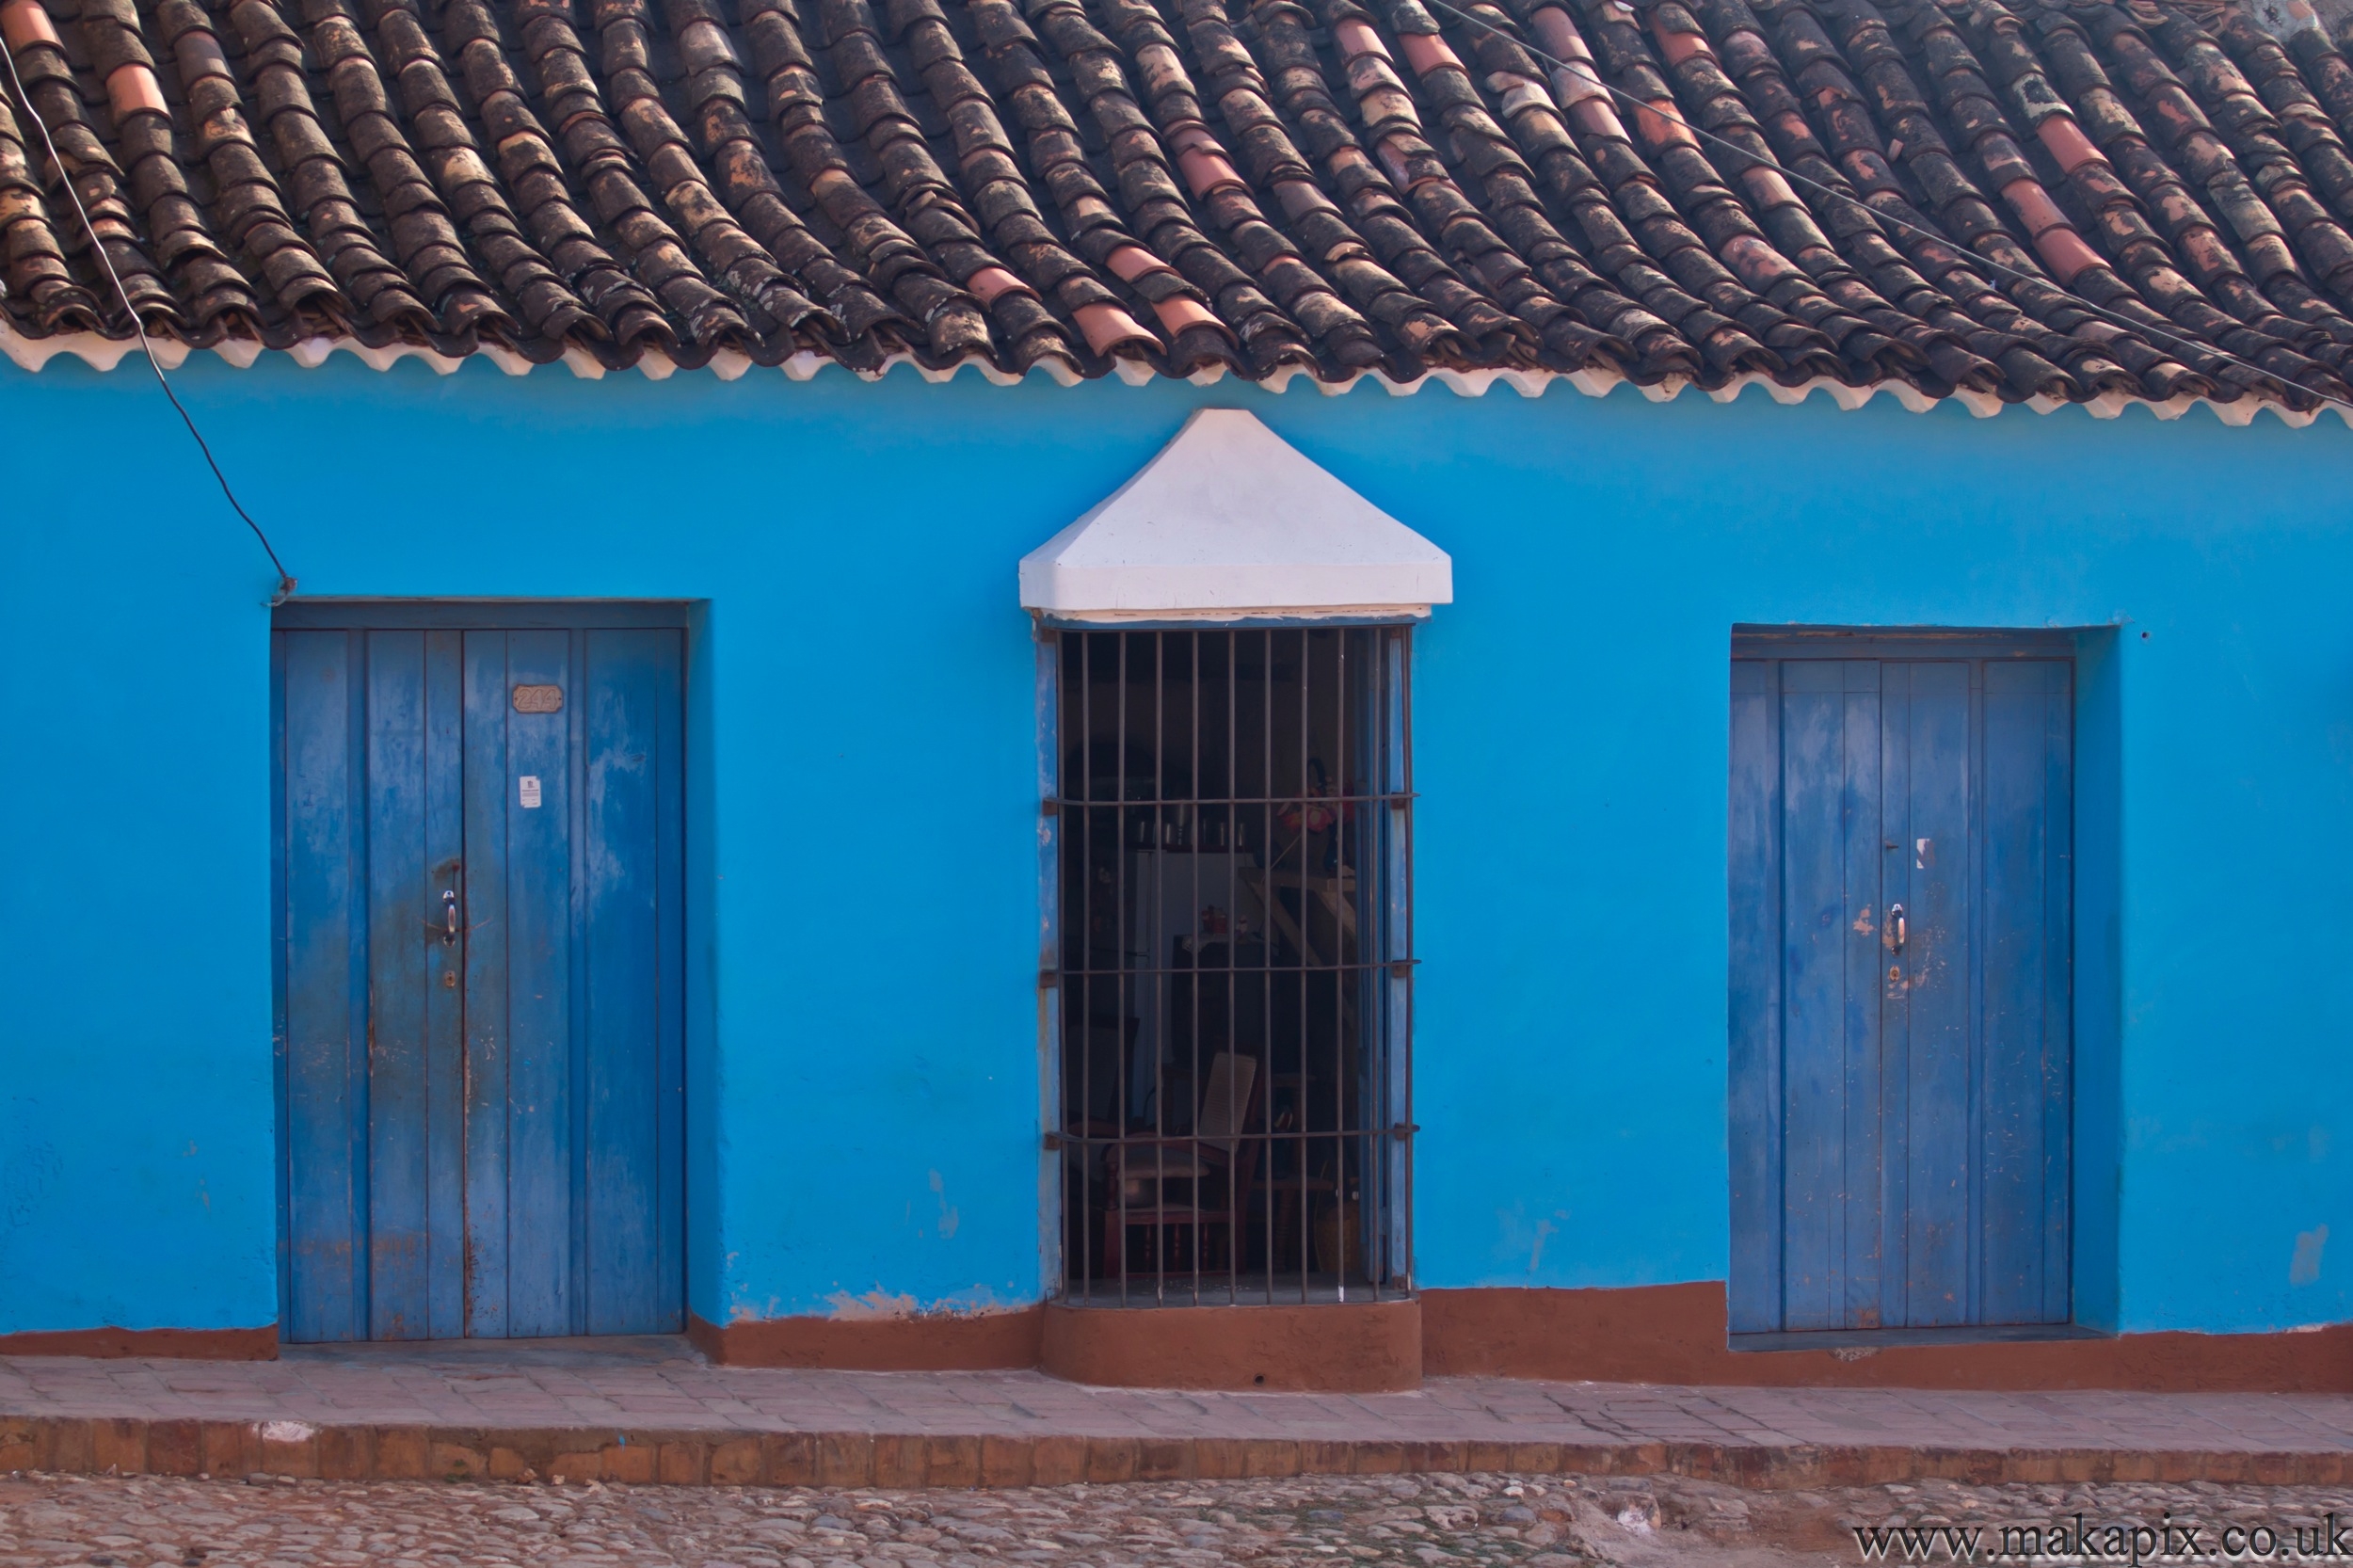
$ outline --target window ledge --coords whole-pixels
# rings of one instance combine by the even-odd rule
[[[1944,1328],[1909,1328],[1732,1334],[1726,1340],[1732,1352],[1837,1351],[2089,1340],[2114,1338],[2107,1331],[2073,1324],[2035,1324],[2031,1325],[1976,1325]]]

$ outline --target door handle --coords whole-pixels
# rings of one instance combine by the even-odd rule
[[[459,919],[456,895],[454,890],[445,890],[441,896],[444,909],[445,924],[443,938],[444,945],[455,945],[459,932]]]
[[[1899,903],[1891,904],[1888,912],[1889,925],[1892,940],[1891,951],[1900,952],[1905,946],[1907,939],[1907,927],[1904,906]]]

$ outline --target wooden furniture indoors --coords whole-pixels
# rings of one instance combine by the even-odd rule
[[[1235,1269],[1261,1140],[1246,1137],[1263,1125],[1265,1083],[1255,1057],[1223,1051],[1212,1058],[1192,1135],[1152,1139],[1134,1136],[1107,1149],[1102,1268],[1113,1273],[1127,1269],[1128,1235],[1140,1229],[1150,1237],[1149,1256],[1160,1268],[1165,1240],[1172,1232],[1190,1236],[1195,1266],[1210,1267],[1209,1247],[1217,1241],[1224,1270]]]

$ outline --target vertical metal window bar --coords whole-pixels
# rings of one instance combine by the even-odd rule
[[[1131,770],[1128,749],[1128,669],[1135,639],[1124,636],[1114,639],[1110,648],[1116,682],[1113,688],[1115,754],[1112,794],[1118,843],[1129,843],[1131,808],[1128,805]],[[1133,910],[1129,897],[1129,856],[1122,852],[1113,866],[1115,987],[1121,1018],[1135,1016]],[[1129,1284],[1126,1238],[1128,1187],[1123,1167],[1117,1195],[1119,1230],[1106,1244],[1114,1240],[1121,1300],[1125,1301]],[[1116,1126],[1128,1127],[1134,1113],[1135,1085],[1128,1081],[1136,1067],[1132,1038],[1122,1052],[1122,1096],[1115,1110]]]
[[[1412,816],[1415,795],[1411,768],[1410,649],[1407,631],[1400,627],[1380,632],[1382,679],[1379,702],[1384,734],[1379,815],[1383,832],[1384,951],[1384,1032],[1387,1047],[1382,1065],[1391,1086],[1390,1159],[1391,1270],[1400,1289],[1409,1289],[1413,1256],[1411,1201],[1415,1124],[1412,1095],[1411,1015],[1416,963],[1412,921]]]
[[[1040,983],[1053,991],[1040,1000],[1041,1043],[1045,1069],[1040,1087],[1041,1127],[1056,1128],[1066,1088],[1069,999],[1059,979],[1068,966],[1062,922],[1065,916],[1082,918],[1064,896],[1064,872],[1067,834],[1058,809],[1063,727],[1060,701],[1066,645],[1050,632],[1040,629],[1034,648],[1037,714],[1040,733],[1036,762],[1043,812],[1040,824]],[[1057,1229],[1047,1245],[1047,1266],[1054,1276],[1068,1271],[1065,1239],[1058,1224],[1067,1182],[1064,1171],[1067,1158],[1057,1136],[1047,1141],[1045,1168],[1041,1173],[1041,1212],[1053,1218]],[[1082,1060],[1085,1042],[1076,1042]]]
[[[1054,817],[1060,1048],[1058,1147],[1064,1195],[1063,1298],[1099,1304],[1375,1301],[1410,1289],[1410,766],[1404,627],[1061,632],[1059,636]]]

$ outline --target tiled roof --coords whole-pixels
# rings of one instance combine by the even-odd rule
[[[883,366],[900,355],[936,370],[977,359],[992,375],[1229,372],[1252,378],[1545,371],[1715,389],[1751,379],[2001,401],[2318,406],[2313,392],[2345,397],[2353,345],[2353,68],[2302,7],[2278,38],[2233,7],[1971,0],[5,0],[5,40],[142,317],[156,335],[234,353],[333,343],[528,362]],[[8,320],[19,339],[129,332],[24,107],[0,93],[0,254]]]

